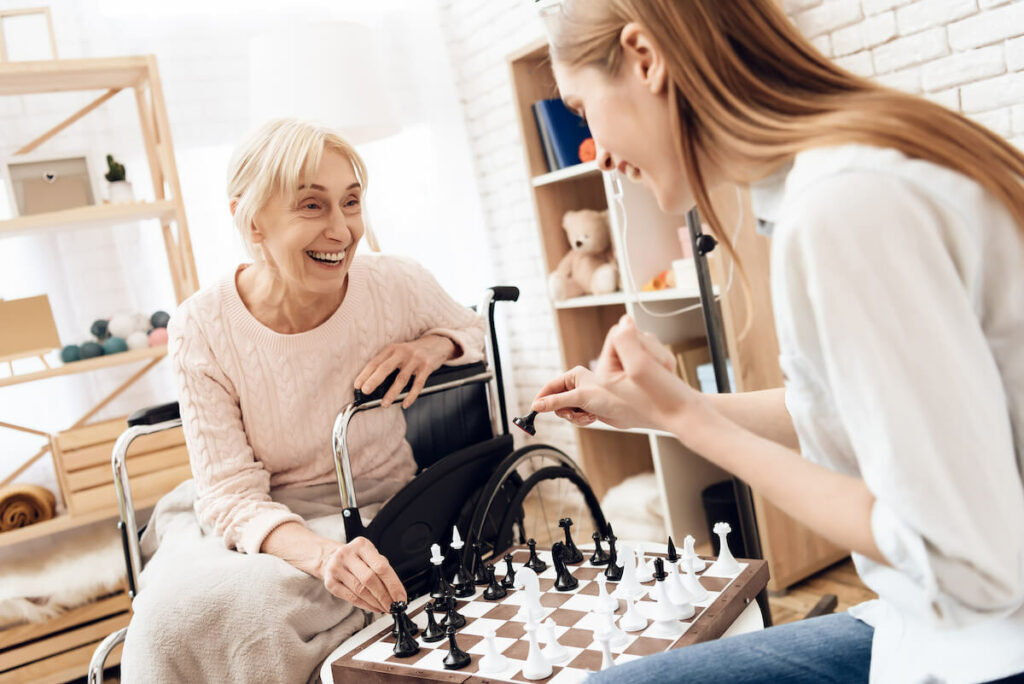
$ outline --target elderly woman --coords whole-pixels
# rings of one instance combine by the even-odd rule
[[[476,315],[450,298],[427,271],[410,260],[380,255],[355,257],[365,230],[361,211],[367,171],[357,152],[336,133],[298,120],[277,120],[266,125],[239,147],[231,164],[228,189],[233,219],[255,258],[226,279],[196,293],[181,306],[170,326],[170,344],[193,478],[160,500],[142,543],[148,560],[124,648],[121,677],[127,682],[239,681],[302,682],[316,679],[319,665],[332,649],[363,625],[364,611],[382,612],[407,595],[387,560],[365,539],[344,540],[329,437],[336,412],[353,398],[354,387],[371,392],[394,370],[400,370],[378,410],[362,415],[350,430],[353,476],[364,512],[372,511],[413,477],[416,468],[395,397],[412,377],[416,382],[402,406],[412,405],[428,375],[442,365],[468,363],[482,358],[484,325]]]

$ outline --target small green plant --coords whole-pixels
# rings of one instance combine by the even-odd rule
[[[108,164],[109,170],[105,175],[105,178],[110,182],[124,181],[126,177],[125,174],[125,167],[114,159],[113,156],[108,154],[106,158]]]

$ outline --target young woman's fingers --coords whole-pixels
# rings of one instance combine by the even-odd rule
[[[587,371],[582,366],[578,366],[569,370],[545,384],[538,393],[533,404],[538,400],[547,396],[564,392],[575,389],[577,380],[582,372]],[[532,410],[539,410],[534,407]]]
[[[574,389],[556,394],[551,394],[539,399],[535,400],[532,405],[531,410],[543,412],[555,411],[559,409],[579,409],[584,405],[586,400],[581,390]]]

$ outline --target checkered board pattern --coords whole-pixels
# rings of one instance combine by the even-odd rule
[[[521,669],[526,660],[529,646],[522,618],[516,617],[525,595],[521,590],[509,590],[506,598],[487,602],[482,596],[483,587],[478,587],[474,596],[458,601],[458,611],[465,616],[467,624],[457,631],[456,642],[473,659],[469,666],[459,670],[445,670],[442,663],[449,646],[447,638],[430,644],[416,636],[421,652],[409,658],[398,658],[393,653],[394,639],[391,635],[391,620],[374,636],[332,664],[336,682],[414,682],[433,681],[456,682],[525,682]],[[663,636],[651,621],[645,630],[627,633],[627,643],[611,648],[616,664],[691,644],[718,638],[767,584],[768,568],[763,560],[739,560],[740,572],[731,576],[716,576],[709,571],[713,558],[704,557],[709,567],[697,575],[709,595],[706,600],[695,604],[696,612],[692,618],[679,622],[679,629],[671,636]],[[555,665],[551,676],[543,681],[552,684],[570,684],[583,681],[589,672],[599,670],[602,658],[600,647],[593,641],[593,632],[598,626],[598,616],[591,612],[597,605],[598,585],[594,580],[605,568],[591,566],[586,559],[591,551],[582,546],[585,557],[584,563],[569,567],[580,585],[569,593],[554,590],[555,574],[549,552],[537,551],[549,566],[539,577],[544,618],[553,618],[558,640],[572,655],[564,665]],[[479,661],[486,652],[484,637],[491,630],[495,630],[497,648],[509,659],[509,668],[503,673],[483,675],[479,672]],[[652,595],[645,594],[637,603],[639,610],[648,618],[655,603]],[[530,556],[525,548],[512,549],[514,569],[521,567]],[[426,623],[426,616],[421,605],[408,613],[422,631]],[[496,566],[496,577],[504,576],[505,562],[500,560]],[[616,615],[620,617],[625,610],[625,601],[619,599]],[[618,583],[607,582],[608,593],[612,594]],[[538,630],[541,648],[544,630]],[[648,553],[647,559],[665,555]],[[650,589],[656,582],[651,581],[643,585]]]

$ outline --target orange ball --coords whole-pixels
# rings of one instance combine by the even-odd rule
[[[581,162],[588,162],[596,159],[596,144],[593,138],[591,137],[584,140],[580,145],[578,152],[579,157]]]
[[[168,338],[167,328],[155,328],[149,333],[148,340],[149,346],[153,347],[167,344]]]

